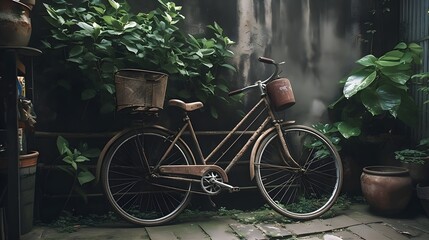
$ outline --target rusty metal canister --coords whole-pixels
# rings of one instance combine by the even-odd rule
[[[267,84],[266,89],[267,87],[267,93],[273,106],[276,111],[280,111],[290,107],[294,105],[295,104],[295,100],[292,88],[290,82],[287,78],[282,78],[274,80]]]

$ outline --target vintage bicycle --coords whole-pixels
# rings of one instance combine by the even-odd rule
[[[178,108],[183,114],[183,123],[178,131],[172,131],[162,126],[142,124],[119,132],[107,143],[100,156],[98,169],[104,193],[115,212],[131,223],[146,226],[160,225],[171,221],[187,207],[192,194],[216,195],[224,190],[232,192],[239,191],[239,187],[230,184],[228,175],[239,159],[252,147],[249,161],[250,175],[266,202],[276,211],[286,217],[301,220],[313,219],[328,211],[336,200],[340,192],[343,178],[343,170],[340,157],[336,149],[326,137],[311,127],[296,124],[292,121],[286,121],[278,118],[276,112],[292,106],[296,102],[288,79],[278,77],[280,64],[269,58],[260,57],[259,61],[274,67],[274,71],[267,79],[258,81],[252,85],[230,92],[230,95],[247,92],[252,89],[258,89],[261,98],[255,105],[208,155],[204,156],[188,113],[204,107],[201,102],[186,103],[175,98],[168,101],[169,106]],[[232,138],[238,130],[254,123],[256,119],[261,119],[260,123],[245,143],[235,140],[230,144]],[[232,144],[242,144],[240,151],[231,159],[224,159]],[[189,133],[192,149],[183,138],[185,132]],[[230,162],[225,168],[218,164],[221,159]]]

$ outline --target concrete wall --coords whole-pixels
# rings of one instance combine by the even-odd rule
[[[286,63],[282,68],[282,75],[289,78],[292,82],[297,104],[287,112],[291,116],[287,119],[294,119],[301,123],[306,124],[326,119],[326,107],[337,98],[340,92],[338,82],[351,68],[355,60],[361,56],[361,31],[360,26],[362,15],[367,15],[366,1],[352,0],[215,0],[188,0],[176,2],[183,7],[182,12],[185,17],[185,27],[190,34],[204,34],[206,30],[205,26],[215,21],[222,26],[227,34],[236,43],[232,50],[236,53],[232,63],[238,68],[238,73],[232,79],[234,85],[241,86],[252,83],[269,75],[271,70],[256,60],[260,56],[266,56]],[[147,2],[133,0],[132,4],[136,9],[148,7]],[[248,98],[245,103],[250,104],[253,100]]]

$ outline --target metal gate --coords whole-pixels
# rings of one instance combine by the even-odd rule
[[[429,4],[429,0],[401,0],[401,24],[405,39],[408,42],[414,42],[420,44],[423,48],[423,63],[419,71],[422,72],[429,72]],[[413,137],[418,140],[424,137],[429,137],[429,103],[425,104],[423,103],[429,100],[429,95],[418,90],[422,85],[413,85],[411,90],[421,112],[417,128],[413,129]],[[425,86],[428,86],[427,80]]]

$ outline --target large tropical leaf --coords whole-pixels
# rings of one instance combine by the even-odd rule
[[[397,115],[397,110],[398,110],[401,103],[401,100],[402,96],[401,91],[397,88],[391,85],[384,84],[379,87],[378,87],[376,91],[379,98],[381,108],[384,110],[388,110],[395,118]]]
[[[366,67],[368,68],[361,69],[361,70],[354,73],[348,77],[344,86],[343,93],[346,98],[350,98],[351,97],[361,90],[364,89],[370,85],[376,78],[376,72],[374,68],[372,67]]]
[[[362,103],[369,112],[374,116],[381,114],[383,111],[383,110],[380,104],[379,98],[375,90],[371,88],[370,90],[370,88],[363,90],[360,96],[361,96],[361,99]]]
[[[375,56],[371,55],[367,55],[363,57],[356,62],[361,65],[366,67],[370,66],[374,66],[377,59]]]
[[[418,117],[418,110],[417,106],[414,101],[408,94],[404,93],[403,93],[401,101],[401,104],[397,112],[397,118],[399,119],[406,124],[410,126],[414,126],[417,125]]]

